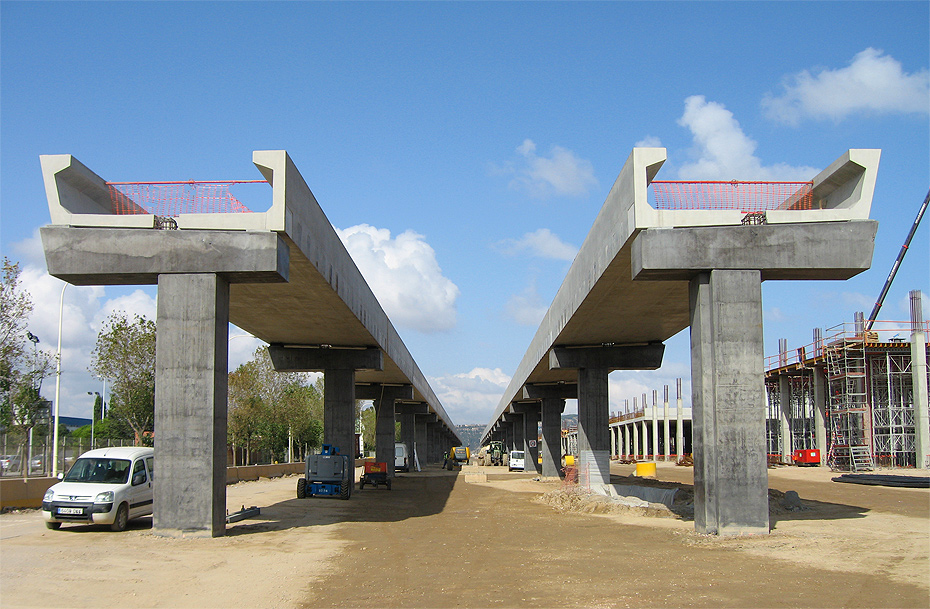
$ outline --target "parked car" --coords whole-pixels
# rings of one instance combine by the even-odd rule
[[[524,470],[525,460],[524,451],[511,451],[509,459],[509,471],[520,470]]]
[[[63,523],[107,524],[115,531],[124,531],[129,520],[152,514],[153,508],[153,470],[154,450],[147,447],[112,447],[92,450],[82,454],[59,483],[52,486],[45,494],[42,504],[42,514],[48,529],[59,529]]]
[[[5,473],[9,471],[21,471],[21,457],[18,455],[2,455],[0,458],[0,468]]]
[[[410,459],[407,446],[403,443],[395,443],[395,471],[410,472]]]

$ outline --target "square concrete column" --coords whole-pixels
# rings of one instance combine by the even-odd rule
[[[634,421],[631,425],[632,437],[633,454],[633,459],[638,460],[640,455],[639,450],[639,430],[640,426],[639,423]]]
[[[765,395],[762,380],[764,359],[762,327],[761,277],[759,271],[716,270],[700,274],[690,282],[695,511],[695,528],[698,533],[735,534],[767,533],[769,528],[765,434]]]
[[[814,407],[814,423],[815,445],[819,452],[821,465],[826,465],[826,461],[828,449],[828,436],[826,426],[826,386],[825,369],[822,367],[815,367],[812,371],[812,376]]]
[[[912,332],[910,340],[911,356],[912,389],[914,414],[915,438],[915,463],[917,468],[925,469],[930,467],[930,405],[928,405],[928,375],[926,349],[927,339],[924,328],[921,291],[916,290],[909,292],[910,302],[910,313]]]
[[[664,387],[663,409],[664,455],[664,461],[670,461],[671,447],[670,425],[669,416],[669,389],[667,384]]]
[[[361,400],[372,399],[376,413],[375,448],[375,460],[386,464],[388,477],[394,477],[395,433],[395,414],[396,410],[395,405],[396,400],[408,400],[413,398],[413,389],[411,385],[391,385],[375,383],[368,385],[364,384],[356,386],[355,398]]]
[[[404,412],[400,415],[401,431],[401,442],[407,446],[408,451],[412,451],[413,446],[415,442],[415,415],[412,413]]]
[[[229,283],[215,274],[161,274],[158,278],[155,396],[155,447],[158,484],[154,485],[154,533],[160,535],[174,536],[185,535],[215,537],[225,535],[227,411],[227,349],[229,314]]]
[[[652,451],[651,453],[653,461],[658,461],[659,453],[660,449],[659,444],[659,432],[657,412],[657,392],[653,389],[652,412]]]
[[[415,415],[416,422],[415,429],[415,448],[417,460],[422,468],[427,462],[429,450],[429,436],[427,427],[428,423],[435,420],[435,415],[430,414],[426,415],[418,415]]]
[[[541,448],[542,458],[542,476],[552,478],[560,476],[561,464],[561,416],[565,406],[565,400],[560,398],[542,398],[541,404],[542,444]]]
[[[779,387],[779,420],[781,459],[783,463],[792,463],[792,453],[791,414],[791,398],[790,379],[785,374],[778,377]]]
[[[322,371],[324,375],[324,418],[323,443],[338,447],[343,455],[347,455],[354,459],[356,454],[355,427],[356,387],[355,382],[356,370],[383,370],[383,352],[377,348],[356,349],[352,348],[308,347],[287,347],[280,345],[270,345],[268,352],[276,371],[302,372]]]
[[[661,343],[639,346],[611,346],[584,348],[554,348],[550,350],[549,369],[578,369],[578,421],[577,448],[581,467],[586,469],[591,488],[596,488],[610,482],[608,425],[609,417],[608,386],[608,375],[611,370],[624,369],[646,370],[659,368],[665,348]]]
[[[441,438],[439,432],[440,425],[437,421],[427,424],[427,431],[429,438],[428,462],[433,463],[442,462],[443,457],[442,452],[442,447]]]
[[[578,372],[578,453],[581,466],[586,469],[591,486],[609,483],[608,433],[608,410],[604,407],[608,402],[608,370],[604,368],[581,368]]]
[[[524,433],[525,471],[540,473],[541,469],[538,459],[539,455],[538,437],[539,433],[540,407],[537,403],[536,404],[524,405]]]
[[[350,456],[351,459],[355,459],[355,422],[355,369],[330,369],[324,371],[324,426],[323,443],[338,447],[341,454]]]
[[[525,423],[524,416],[521,412],[517,414],[507,414],[503,415],[512,423],[512,442],[510,450],[517,450],[521,451],[525,449]]]

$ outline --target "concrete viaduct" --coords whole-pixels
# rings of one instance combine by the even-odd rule
[[[695,531],[727,535],[769,532],[761,282],[767,280],[842,280],[869,269],[878,223],[869,219],[880,150],[851,149],[813,179],[812,209],[798,209],[790,202],[751,218],[739,210],[659,210],[647,203],[647,190],[667,157],[665,148],[634,148],[627,160],[483,434],[483,443],[496,438],[527,454],[526,464],[537,464],[536,431],[541,420],[542,476],[559,475],[561,415],[566,398],[578,398],[578,456],[594,491],[609,483],[608,372],[619,369],[650,370],[661,366],[665,341],[690,325],[695,505]]]
[[[252,160],[272,189],[272,206],[263,213],[182,213],[166,223],[135,205],[134,213],[116,215],[107,183],[69,154],[40,157],[52,224],[40,229],[49,273],[73,285],[158,284],[156,360],[155,441],[158,483],[155,488],[154,529],[158,535],[222,536],[225,532],[228,325],[229,321],[268,343],[272,362],[278,371],[320,371],[324,373],[324,441],[349,451],[354,445],[356,399],[373,399],[377,410],[376,459],[387,462],[393,474],[395,418],[399,416],[404,442],[419,449],[420,461],[437,461],[448,447],[461,443],[451,421],[300,174],[285,151],[255,151]],[[152,230],[166,224],[179,230]]]

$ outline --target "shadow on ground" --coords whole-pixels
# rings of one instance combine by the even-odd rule
[[[319,526],[347,522],[393,522],[437,514],[443,511],[453,488],[459,479],[459,471],[448,472],[436,466],[427,466],[422,472],[398,473],[392,482],[391,491],[381,486],[374,488],[367,486],[362,491],[355,484],[350,499],[344,500],[334,497],[309,497],[302,499],[296,498],[296,486],[298,477],[292,477],[295,487],[294,498],[261,507],[261,514],[257,517],[227,525],[226,536],[232,536],[283,530],[298,527]]]

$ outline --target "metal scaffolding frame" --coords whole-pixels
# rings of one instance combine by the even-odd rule
[[[815,448],[817,444],[814,387],[817,375],[822,375],[825,402],[826,462],[832,469],[843,471],[865,471],[877,467],[919,467],[914,412],[914,394],[910,343],[898,337],[905,328],[897,321],[894,329],[881,332],[897,332],[893,338],[882,338],[877,331],[866,330],[860,313],[854,324],[842,324],[828,330],[825,340],[817,331],[813,345],[797,349],[797,356],[788,352],[786,345],[780,344],[780,354],[769,358],[765,383],[768,400],[766,442],[770,459],[780,460],[783,454],[781,388],[779,377],[787,377],[790,412],[788,423],[793,450]]]

